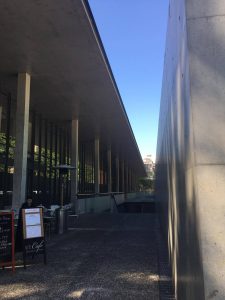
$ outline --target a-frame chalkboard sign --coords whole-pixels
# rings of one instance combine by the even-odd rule
[[[12,212],[6,212],[2,211],[1,213],[0,211],[0,267],[5,268],[3,267],[10,266],[11,266],[13,271],[15,271],[15,256],[14,229],[14,213]]]
[[[44,232],[43,221],[43,212],[42,208],[32,208],[28,209],[23,209],[22,211],[23,225],[23,254],[24,268],[26,268],[26,264],[27,256],[32,256],[30,257],[34,258],[34,256],[42,254],[43,256],[44,262],[46,265],[46,249]]]

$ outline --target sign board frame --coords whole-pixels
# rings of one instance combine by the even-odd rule
[[[8,212],[0,211],[0,216],[3,216],[10,217],[11,225],[9,230],[12,232],[10,232],[11,240],[11,260],[9,261],[1,261],[1,256],[0,259],[0,268],[1,266],[4,270],[4,267],[10,266],[12,267],[12,271],[15,272],[15,246],[14,225],[14,212]]]
[[[25,209],[22,209],[23,231],[23,254],[24,268],[26,268],[26,260],[27,256],[32,256],[33,259],[35,255],[42,254],[43,254],[44,262],[45,265],[46,263],[46,253],[45,236],[44,232],[43,215],[43,209],[41,208],[29,208]]]
[[[43,210],[40,208],[32,208],[28,209],[24,209],[22,210],[23,226],[23,238],[26,239],[34,238],[39,237],[44,237],[43,215]],[[37,228],[35,227],[39,227],[39,230],[40,234],[38,234],[34,235],[33,229],[32,231],[31,228]],[[39,217],[37,218],[34,220],[37,215]],[[33,224],[31,224],[31,220],[32,222],[33,220]],[[29,221],[30,223],[28,223],[28,219]],[[35,222],[36,220],[36,224]]]

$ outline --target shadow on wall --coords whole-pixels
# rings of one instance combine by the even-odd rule
[[[191,65],[190,72],[190,79],[194,78],[190,85],[189,78],[189,63],[187,49],[187,40],[180,38],[180,50],[175,52],[179,57],[175,58],[175,67],[171,64],[173,51],[167,47],[167,52],[165,58],[163,90],[162,94],[159,133],[157,152],[156,179],[156,192],[161,221],[162,230],[167,240],[175,287],[179,299],[210,299],[216,296],[222,297],[217,289],[212,289],[204,295],[202,256],[200,245],[199,205],[199,200],[196,188],[195,167],[199,164],[221,164],[221,158],[225,158],[225,137],[224,133],[225,127],[224,123],[225,107],[224,99],[225,89],[225,73],[224,68],[225,54],[225,31],[220,29],[225,27],[225,19],[222,15],[211,18],[207,18],[198,23],[198,18],[188,20],[189,36],[189,52]],[[204,276],[207,280],[212,287],[216,281],[215,274],[204,268]],[[218,246],[219,251],[225,256],[224,248]],[[190,100],[190,86],[192,94],[192,100]],[[221,228],[224,234],[225,229]],[[213,243],[212,239],[209,243]]]
[[[157,193],[157,198],[160,202],[158,207],[160,214],[162,230],[168,242],[169,255],[172,269],[175,292],[179,299],[204,299],[204,287],[203,280],[202,261],[199,243],[199,225],[197,217],[196,196],[194,189],[192,174],[186,176],[178,166],[171,163],[158,166],[157,175],[159,179],[159,188],[163,187],[163,194],[161,190],[159,196]],[[168,198],[168,202],[164,201]],[[195,298],[197,294],[199,298]]]
[[[185,22],[183,19],[180,24],[172,24],[172,26],[177,26],[184,27],[174,32],[169,30],[168,34],[172,34],[174,45],[170,45],[171,50],[167,48],[168,53],[166,54],[164,70],[164,88],[166,91],[162,92],[162,100],[161,107],[166,104],[166,111],[160,118],[162,121],[160,132],[161,139],[158,143],[157,154],[157,197],[159,201],[159,206],[162,228],[163,226],[164,235],[167,240],[175,290],[178,299],[204,299],[204,288],[203,281],[202,262],[199,244],[199,226],[197,217],[196,196],[194,188],[194,179],[191,167],[193,163],[192,150],[192,142],[189,87],[189,66],[187,48],[187,41],[185,36]],[[177,34],[181,36],[173,36]]]

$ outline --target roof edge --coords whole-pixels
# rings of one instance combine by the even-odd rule
[[[114,76],[108,59],[104,46],[102,42],[101,37],[98,30],[92,11],[89,3],[88,0],[81,0],[83,5],[85,9],[85,11],[92,26],[92,28],[101,51],[102,57],[105,63],[112,81],[114,87],[120,104],[123,112],[124,114],[134,141],[141,160],[143,162],[142,157],[132,128],[124,105]],[[143,164],[143,168],[145,173],[144,163]]]

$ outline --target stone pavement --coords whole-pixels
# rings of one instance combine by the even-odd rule
[[[146,299],[150,300],[173,299],[169,274],[162,274],[168,266],[164,256],[160,265],[160,257],[157,253],[163,253],[161,243],[157,233],[158,229],[155,214],[109,214],[105,214],[80,216],[69,232],[61,236],[54,236],[47,245],[48,266],[43,265],[41,257],[37,257],[34,264],[29,265],[25,271],[21,266],[17,268],[14,275],[7,270],[0,270],[0,299],[97,299]]]

